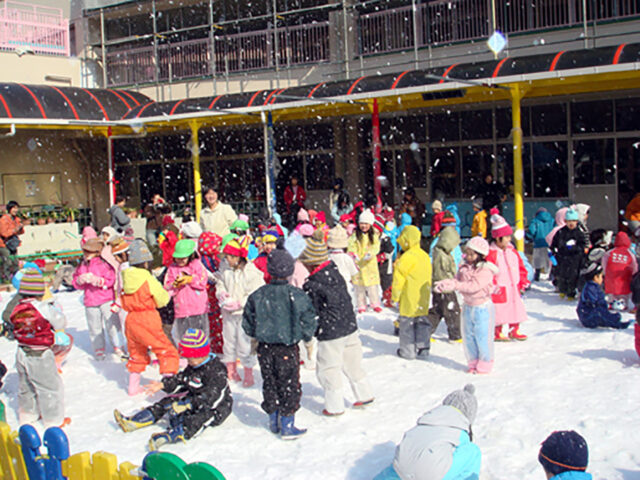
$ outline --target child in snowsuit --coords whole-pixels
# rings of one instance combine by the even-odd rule
[[[471,237],[478,236],[487,239],[487,211],[482,208],[482,197],[473,197],[472,203],[474,214],[471,230]]]
[[[45,286],[43,275],[36,270],[27,270],[21,278],[19,292],[23,297],[11,314],[11,321],[15,338],[18,343],[16,354],[16,369],[19,377],[18,398],[20,424],[33,423],[40,419],[46,427],[66,425],[70,421],[64,417],[64,386],[56,365],[54,348],[70,347],[69,337],[63,332],[66,322],[63,313],[51,302],[43,301]]]
[[[156,450],[162,445],[191,439],[208,427],[213,427],[222,424],[232,411],[232,398],[230,389],[227,383],[225,367],[215,354],[211,354],[208,338],[201,330],[189,328],[179,343],[180,355],[187,359],[188,366],[177,375],[163,378],[161,382],[151,382],[146,389],[149,394],[154,394],[161,390],[168,394],[163,399],[131,416],[125,416],[117,410],[113,411],[115,419],[124,432],[130,432],[154,424],[167,415],[170,427],[164,432],[153,434],[149,441],[149,450]]]
[[[527,271],[521,258],[511,242],[512,228],[499,213],[497,209],[492,209],[491,221],[492,227],[491,232],[494,242],[491,244],[487,260],[499,267],[496,279],[500,294],[493,297],[495,308],[495,341],[506,341],[510,339],[521,340],[526,340],[527,336],[519,331],[520,323],[527,319],[525,307],[520,294],[530,285],[527,278]],[[502,332],[504,323],[509,325],[508,337]]]
[[[329,260],[327,248],[321,237],[315,236],[307,239],[307,246],[299,258],[310,272],[303,289],[310,298],[318,315],[318,327],[316,333],[318,341],[317,370],[317,378],[324,391],[324,408],[322,413],[328,417],[344,414],[343,373],[347,377],[355,397],[354,408],[360,408],[372,403],[374,399],[366,374],[361,365],[362,357],[362,347],[357,328],[356,316],[352,308],[346,285],[335,264]]]
[[[498,272],[498,268],[492,263],[485,260],[489,252],[489,244],[480,237],[474,237],[467,242],[465,249],[465,263],[461,265],[455,280],[443,280],[435,284],[435,291],[457,291],[462,294],[464,302],[462,312],[462,331],[463,343],[470,373],[489,373],[492,369],[494,358],[494,336],[495,310],[492,301],[492,294],[495,290],[494,277]]]
[[[428,255],[420,246],[421,233],[416,226],[406,226],[397,241],[404,252],[396,262],[394,270],[392,292],[392,302],[399,302],[399,347],[397,351],[397,355],[408,360],[429,358],[431,328],[428,316],[432,272],[430,259]]]
[[[447,279],[453,279],[457,271],[457,266],[451,252],[460,244],[460,238],[454,227],[445,227],[440,232],[438,236],[438,240],[433,250],[432,273],[432,283]],[[431,331],[434,333],[443,317],[447,326],[449,340],[455,342],[461,341],[460,324],[460,308],[457,297],[455,292],[442,293],[434,291],[432,299],[432,307],[429,313],[429,321],[431,325]]]
[[[140,385],[141,374],[150,363],[150,358],[148,353],[149,347],[158,358],[160,374],[170,376],[178,372],[179,362],[178,352],[163,330],[160,315],[157,309],[167,305],[169,301],[169,295],[159,282],[148,270],[150,264],[153,260],[153,256],[143,240],[134,240],[125,254],[128,261],[129,267],[123,270],[123,294],[121,298],[123,309],[128,312],[125,327],[125,333],[128,344],[130,357],[126,367],[130,373],[128,391],[129,395],[134,395],[142,392]]]
[[[221,311],[216,294],[216,274],[219,270],[220,264],[220,251],[222,240],[220,236],[212,232],[203,232],[198,241],[198,250],[202,262],[207,272],[207,281],[208,314],[210,337],[210,347],[212,352],[218,354],[222,354],[223,350],[222,318]]]
[[[557,285],[561,298],[565,297],[569,300],[573,300],[575,297],[579,273],[583,260],[586,245],[583,232],[578,227],[578,213],[574,210],[567,210],[565,217],[566,225],[557,232],[553,238],[551,246],[551,250],[557,261],[557,265],[553,271],[557,281]]]
[[[124,355],[121,325],[117,314],[113,311],[112,306],[115,300],[115,286],[118,273],[100,255],[103,245],[102,241],[97,238],[90,238],[82,247],[84,259],[75,272],[73,278],[73,287],[84,291],[84,301],[87,323],[95,358],[102,361],[105,357],[105,330],[113,346],[115,354],[119,356]]]
[[[439,233],[442,226],[442,219],[444,215],[442,201],[435,199],[432,204],[432,211],[433,213],[431,221],[430,232],[430,236],[433,238]]]
[[[604,289],[607,299],[610,304],[617,300],[621,300],[625,306],[624,310],[628,309],[631,292],[631,280],[633,276],[638,270],[638,265],[635,256],[631,250],[631,242],[628,236],[625,232],[619,232],[616,236],[613,249],[605,253],[602,262],[604,278]]]
[[[533,267],[535,271],[534,281],[539,281],[541,272],[550,272],[549,246],[546,241],[546,236],[550,233],[554,226],[554,221],[550,214],[545,208],[541,207],[537,212],[535,217],[530,223],[528,231],[528,237],[533,243]]]
[[[190,238],[177,241],[173,255],[174,262],[168,267],[164,282],[164,287],[174,300],[176,339],[180,340],[188,328],[197,328],[205,332],[207,339],[209,336],[209,323],[207,315],[208,303],[208,298],[206,294],[207,282],[206,270],[202,263],[197,256],[195,241]]]
[[[479,447],[473,443],[471,427],[477,415],[477,401],[475,397],[475,387],[469,383],[461,390],[455,391],[446,396],[441,405],[423,414],[418,420],[416,426],[406,432],[401,442],[396,448],[395,457],[392,464],[375,477],[374,480],[398,480],[402,479],[425,480],[478,480],[481,464],[481,453]]]
[[[380,250],[380,243],[379,236],[373,227],[375,220],[373,213],[369,210],[365,210],[360,215],[358,219],[358,225],[354,235],[350,237],[347,252],[353,255],[359,268],[359,272],[352,279],[357,299],[358,307],[358,313],[364,313],[367,309],[367,296],[371,307],[376,312],[381,312],[379,291],[380,287],[380,279],[377,260],[377,256]]]
[[[282,439],[295,438],[305,433],[307,429],[298,429],[295,425],[295,412],[299,409],[301,395],[299,342],[303,340],[309,342],[313,337],[317,324],[317,316],[309,298],[298,288],[288,284],[287,278],[294,273],[294,259],[284,248],[282,239],[278,247],[269,254],[267,267],[272,281],[261,287],[251,294],[247,300],[243,313],[242,327],[245,333],[257,342],[257,354],[263,381],[263,397],[262,408],[269,416],[270,430],[275,434],[280,433]]]
[[[602,287],[603,279],[603,268],[598,264],[592,263],[585,273],[587,281],[581,293],[577,309],[578,317],[583,326],[587,328],[608,327],[619,329],[624,329],[628,327],[631,322],[622,322],[620,312],[609,312]]]
[[[378,267],[380,278],[380,283],[383,294],[382,297],[384,305],[390,308],[392,306],[391,301],[391,293],[393,273],[393,264],[392,260],[394,248],[390,237],[388,236],[384,227],[384,219],[380,216],[376,216],[374,227],[380,238],[380,248],[377,257]]]
[[[584,438],[575,431],[554,431],[542,444],[539,452],[538,460],[543,467],[547,478],[550,480],[591,480],[593,476],[585,471],[588,465],[588,447]]]
[[[241,378],[237,371],[236,360],[239,358],[244,370],[243,386],[248,387],[254,385],[253,370],[256,359],[252,352],[250,339],[242,328],[242,315],[245,304],[249,295],[264,285],[263,273],[252,264],[247,262],[247,243],[241,239],[233,239],[227,243],[223,249],[229,268],[219,273],[217,288],[217,295],[222,309],[223,323],[223,362],[227,365],[229,379],[240,382]]]

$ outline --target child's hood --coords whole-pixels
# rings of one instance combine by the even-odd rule
[[[401,226],[400,224],[401,229],[404,228],[404,227],[412,224],[412,219],[410,215],[406,213],[403,213],[401,216]]]
[[[631,246],[631,242],[628,236],[625,232],[617,232],[615,240],[614,247],[619,248],[617,247],[628,248]]]
[[[535,218],[544,223],[548,223],[553,221],[553,218],[550,213],[546,210],[542,210],[537,213]]]
[[[411,248],[420,245],[421,234],[417,227],[409,225],[403,229],[397,241],[401,248],[405,252]]]
[[[131,267],[123,270],[123,290],[125,294],[132,294],[136,292],[143,284],[151,278],[151,274],[148,270],[141,268],[135,267]]]
[[[565,207],[558,209],[555,215],[555,220],[556,224],[558,227],[562,227],[566,224],[565,219],[566,211],[569,209]]]
[[[441,405],[423,414],[418,420],[416,424],[426,426],[434,426],[456,428],[462,430],[468,431],[470,424],[468,419],[461,411],[454,407],[449,405]]]
[[[333,261],[330,261],[320,269],[308,277],[306,281],[317,282],[324,285],[331,286],[336,286],[342,278],[340,275],[336,265]]]
[[[451,227],[445,227],[440,231],[439,236],[436,247],[443,249],[446,253],[450,253],[458,246],[460,242],[460,238],[455,228]]]

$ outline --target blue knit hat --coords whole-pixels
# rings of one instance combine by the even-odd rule
[[[570,209],[566,211],[565,216],[565,221],[577,221],[579,220],[579,216],[577,211],[572,209]]]
[[[586,441],[581,435],[574,431],[555,431],[542,443],[538,459],[546,471],[550,472],[554,475],[569,471],[585,471],[588,464],[588,447]]]

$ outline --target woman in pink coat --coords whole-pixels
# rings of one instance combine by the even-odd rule
[[[526,340],[527,336],[519,331],[519,324],[527,319],[526,310],[520,294],[528,287],[527,271],[518,253],[512,244],[511,239],[513,231],[511,227],[499,213],[497,209],[491,209],[492,236],[494,241],[491,245],[487,261],[494,263],[499,269],[496,279],[498,291],[493,297],[496,314],[495,341],[505,341],[510,339],[521,340]],[[504,323],[509,325],[509,332],[508,337],[502,332]]]

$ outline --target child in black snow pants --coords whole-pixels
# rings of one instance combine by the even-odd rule
[[[181,356],[187,359],[189,365],[177,375],[163,378],[161,382],[152,382],[146,386],[147,394],[153,394],[163,390],[169,395],[152,405],[129,417],[121,414],[118,410],[113,411],[115,419],[124,432],[130,432],[154,424],[167,415],[170,427],[164,432],[153,434],[149,441],[149,450],[156,450],[164,444],[187,440],[198,434],[206,427],[219,425],[230,415],[232,408],[232,397],[227,381],[227,369],[215,354],[211,354],[209,340],[202,330],[189,328],[179,342],[179,351]]]
[[[270,431],[274,433],[280,433],[282,439],[294,439],[306,433],[306,429],[299,429],[294,425],[295,413],[299,408],[301,395],[299,341],[309,342],[313,337],[317,324],[317,315],[311,302],[302,290],[289,284],[287,279],[294,273],[294,259],[284,248],[284,242],[281,236],[277,243],[277,248],[268,255],[267,270],[272,279],[270,283],[259,288],[248,297],[243,313],[242,328],[247,335],[257,342],[258,361],[263,379],[263,397],[262,408],[269,416]]]
[[[566,225],[559,230],[553,238],[551,250],[557,260],[557,265],[554,270],[554,274],[556,279],[561,298],[566,298],[574,301],[579,277],[579,274],[587,246],[583,232],[578,227],[578,213],[572,209],[566,211],[565,217]]]

